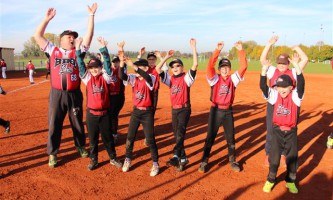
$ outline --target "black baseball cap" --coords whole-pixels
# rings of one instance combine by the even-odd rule
[[[169,64],[169,65],[171,68],[173,64],[177,63],[182,65],[183,67],[183,62],[179,59],[176,59],[172,60]]]
[[[148,64],[148,61],[145,59],[140,59],[132,64],[135,64],[133,65],[140,66],[146,66],[147,68]]]
[[[293,84],[292,80],[290,76],[285,74],[281,74],[283,75],[280,75],[276,81],[276,83],[271,87],[285,87],[292,86]]]
[[[231,63],[229,59],[225,58],[224,58],[220,60],[219,63],[219,67],[218,68],[225,66],[227,66],[231,67]]]
[[[118,56],[113,56],[112,60],[113,64],[115,62],[120,62],[120,60]]]
[[[78,36],[78,33],[74,31],[68,30],[63,31],[60,35],[60,38],[64,36],[65,35],[73,35],[75,40]]]
[[[149,52],[147,56],[147,59],[149,59],[149,57],[153,57],[157,58],[157,57],[154,52]]]
[[[94,58],[90,59],[90,61],[88,63],[88,67],[87,65],[88,68],[93,67],[102,67],[103,64],[102,63],[99,59],[95,58]]]

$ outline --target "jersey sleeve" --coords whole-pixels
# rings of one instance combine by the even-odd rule
[[[244,77],[241,77],[238,72],[237,70],[236,72],[235,72],[231,75],[231,79],[233,82],[235,87],[237,87],[241,80],[242,82],[244,79]]]
[[[170,87],[171,83],[171,77],[168,72],[168,70],[166,70],[162,72],[164,75],[162,80],[161,78],[162,83],[163,83],[169,87]],[[162,77],[161,74],[160,77]]]
[[[271,103],[269,104],[274,105],[276,103],[278,95],[278,91],[272,88],[269,88],[268,98],[263,97],[269,102],[267,103]]]
[[[277,67],[271,66],[269,66],[267,70],[267,74],[266,75],[268,79],[271,79],[273,76],[275,72],[276,68]]]
[[[130,85],[131,85],[133,88],[136,80],[136,75],[134,74],[128,74],[127,76],[127,80],[125,81],[124,79],[123,83],[125,86]]]
[[[104,68],[102,68],[102,75],[104,79],[107,83],[108,84],[110,84],[112,79],[112,72],[111,70],[111,74],[110,76]]]
[[[220,75],[216,74],[211,78],[210,79],[207,75],[207,80],[209,85],[212,86],[214,86],[218,81],[219,77],[218,76]]]
[[[193,78],[192,74],[194,73],[191,73],[191,69],[190,71],[188,71],[184,77],[184,79],[188,87],[192,87],[191,86],[194,82],[196,78],[196,73],[193,74],[195,75]]]
[[[81,79],[84,84],[87,85],[88,82],[91,78],[91,73],[87,70],[83,75],[82,77],[81,75]]]
[[[151,91],[154,89],[156,78],[154,75],[150,74],[148,75],[151,77],[152,81],[152,85],[150,85],[146,80],[146,84]]]

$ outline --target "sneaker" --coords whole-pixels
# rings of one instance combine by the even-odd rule
[[[265,167],[269,167],[269,158],[267,154],[265,158],[264,165]]]
[[[187,158],[183,159],[181,159],[179,163],[179,167],[175,170],[178,172],[182,172],[185,168],[185,167],[189,162]]]
[[[289,190],[290,193],[297,194],[298,192],[298,190],[295,184],[296,183],[292,183],[288,182],[287,181],[286,186]]]
[[[280,162],[281,166],[286,167],[287,166],[286,163],[286,156],[285,155],[281,155],[280,160]]]
[[[238,163],[236,162],[230,162],[230,165],[233,171],[238,172],[240,172],[240,168]]]
[[[201,173],[205,173],[206,171],[206,167],[208,163],[206,162],[201,162],[200,167],[199,165],[198,171]]]
[[[84,148],[86,147],[77,147],[77,151],[79,152],[81,157],[83,158],[87,158],[88,156],[88,151]]]
[[[111,165],[113,165],[119,169],[122,167],[122,163],[117,159],[115,158],[116,159],[111,159],[110,162]]]
[[[328,135],[327,144],[327,148],[332,149],[333,149],[333,137],[329,136]]]
[[[50,168],[54,168],[56,166],[57,162],[57,156],[55,155],[51,155],[49,156],[49,160],[48,164]]]
[[[10,132],[10,121],[7,121],[7,124],[6,124],[4,133],[7,134]]]
[[[98,161],[95,159],[91,159],[91,160],[87,167],[89,171],[91,171],[97,168],[98,164]]]
[[[153,165],[150,172],[150,176],[152,176],[152,177],[157,175],[159,172],[159,165],[154,165],[153,163]]]
[[[170,160],[166,162],[166,164],[169,168],[171,166],[178,167],[179,167],[179,161],[178,157],[173,157],[171,158],[170,159]]]
[[[263,192],[269,193],[270,192],[271,192],[272,189],[274,185],[275,184],[268,181],[266,181],[264,187],[263,188]]]
[[[122,167],[122,171],[124,172],[128,172],[131,165],[131,160],[127,159],[126,158]]]
[[[118,135],[117,134],[113,134],[114,144],[117,144],[118,140]]]

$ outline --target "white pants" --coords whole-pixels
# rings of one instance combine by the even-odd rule
[[[33,77],[34,70],[29,70],[29,77],[30,83],[34,82]]]
[[[6,67],[2,67],[2,76],[5,80],[7,78],[6,75]]]

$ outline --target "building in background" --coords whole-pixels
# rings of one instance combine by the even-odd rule
[[[0,47],[0,58],[5,60],[5,61],[7,65],[7,70],[5,71],[10,71],[15,70],[14,55],[14,48],[12,48]]]

